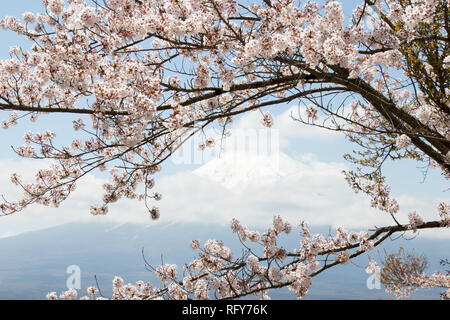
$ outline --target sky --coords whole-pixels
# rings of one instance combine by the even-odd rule
[[[195,147],[195,140],[188,143],[181,153],[177,153],[163,165],[163,171],[157,176],[155,190],[164,196],[158,204],[161,209],[161,218],[158,222],[151,221],[142,202],[124,200],[112,205],[107,216],[90,216],[89,207],[99,202],[105,177],[98,175],[88,175],[71,197],[57,209],[39,206],[32,206],[17,214],[0,218],[0,238],[71,222],[113,222],[120,223],[135,222],[144,224],[208,222],[226,226],[234,216],[247,225],[265,230],[269,226],[273,216],[279,214],[294,224],[303,220],[314,226],[341,226],[356,230],[392,224],[392,219],[385,214],[370,207],[370,200],[362,194],[356,194],[347,186],[341,171],[351,167],[341,156],[355,149],[343,136],[337,133],[303,125],[291,119],[299,110],[298,105],[290,104],[267,109],[275,113],[275,126],[270,130],[261,126],[259,112],[248,113],[237,119],[233,126],[230,146],[223,151],[199,153]],[[449,199],[448,185],[437,171],[430,170],[424,182],[422,172],[415,162],[404,161],[397,163],[387,163],[385,170],[393,194],[400,204],[399,222],[407,223],[407,213],[416,209],[426,221],[438,219],[436,207],[440,201]],[[47,164],[32,160],[19,159],[10,147],[21,145],[24,132],[50,129],[57,134],[57,142],[71,141],[72,132],[66,128],[71,126],[72,117],[59,115],[57,121],[51,116],[42,116],[35,125],[27,121],[21,121],[18,126],[0,132],[0,194],[9,199],[17,198],[22,193],[9,182],[11,172],[21,173],[25,178],[32,179],[35,171]],[[40,12],[40,0],[18,0],[1,3],[0,16],[11,15],[19,16],[24,11]],[[243,136],[251,143],[259,143],[265,146],[269,143],[269,137],[275,152],[265,155],[245,152],[239,149],[232,151],[236,141],[241,141]],[[28,48],[29,44],[10,32],[0,30],[0,37],[3,45],[0,49],[0,59],[8,59],[8,46],[19,45]],[[448,230],[421,231],[420,237],[450,239]],[[0,114],[0,121],[8,117],[8,113],[4,112]]]

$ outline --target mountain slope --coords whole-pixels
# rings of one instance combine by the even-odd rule
[[[241,251],[238,241],[228,228],[204,224],[154,224],[146,225],[130,224],[72,223],[48,229],[27,233],[8,238],[0,239],[0,299],[44,299],[46,293],[52,291],[60,292],[66,289],[66,281],[69,276],[65,271],[69,265],[78,265],[81,270],[81,285],[80,296],[85,294],[87,286],[95,285],[95,274],[104,295],[108,295],[111,289],[111,281],[116,274],[122,276],[127,283],[142,280],[158,284],[152,273],[146,270],[141,250],[143,247],[146,260],[157,267],[161,262],[174,263],[181,266],[192,259],[195,254],[189,247],[189,240],[198,239],[203,242],[210,238],[221,239],[237,254]],[[313,286],[307,299],[393,299],[381,290],[368,290],[366,286],[367,275],[363,268],[367,263],[367,256],[363,256],[354,261],[356,265],[350,264],[334,268],[313,279]],[[387,243],[379,252],[386,248],[388,252],[396,251],[400,245],[408,248],[415,247],[415,252],[426,252],[433,270],[438,267],[439,258],[445,258],[441,255],[449,250],[441,240],[415,239],[410,241],[402,240]],[[439,290],[422,290],[412,298],[435,299],[439,298]],[[291,236],[282,240],[285,247],[291,249],[298,244],[299,237],[294,232]],[[273,299],[291,299],[295,297],[284,289],[270,293]],[[312,230],[316,232],[329,233],[326,228]],[[371,256],[376,259],[379,255],[374,251]]]
[[[240,190],[251,184],[260,184],[265,185],[273,183],[284,177],[301,174],[306,171],[306,166],[283,153],[275,153],[271,155],[254,155],[250,153],[240,152],[234,152],[230,153],[224,153],[221,157],[215,158],[193,172],[196,174],[217,182],[229,189],[236,189]]]

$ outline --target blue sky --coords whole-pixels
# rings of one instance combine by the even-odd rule
[[[354,148],[343,136],[332,133],[315,131],[300,124],[288,124],[289,108],[295,108],[295,104],[269,108],[275,115],[275,129],[280,131],[280,151],[287,156],[275,173],[286,178],[277,180],[269,175],[259,175],[253,172],[256,180],[240,179],[253,169],[244,163],[235,174],[239,178],[224,176],[224,180],[234,179],[246,189],[244,197],[224,186],[223,181],[214,180],[213,173],[223,162],[212,163],[208,168],[198,169],[205,164],[178,164],[170,159],[165,163],[155,189],[163,193],[161,223],[207,221],[225,225],[236,212],[246,222],[265,229],[275,213],[284,214],[295,223],[300,217],[311,220],[312,224],[319,226],[336,225],[342,222],[350,228],[354,228],[392,223],[390,219],[370,208],[369,199],[362,195],[355,195],[346,185],[339,170],[349,165],[342,159],[342,154],[351,152]],[[0,218],[0,237],[3,237],[73,221],[111,221],[119,223],[130,222],[150,222],[142,204],[124,200],[111,208],[111,215],[104,218],[89,216],[89,207],[100,198],[102,175],[88,177],[68,203],[57,209],[30,207],[19,214]],[[401,213],[404,222],[409,209],[418,208],[418,212],[431,219],[436,219],[436,206],[439,200],[449,200],[448,185],[436,170],[430,170],[426,180],[422,183],[422,172],[413,161],[403,161],[396,163],[388,163],[385,168],[393,194],[405,208]],[[19,161],[9,146],[20,146],[25,131],[36,131],[50,129],[57,134],[57,142],[63,143],[71,140],[73,132],[67,129],[72,126],[70,116],[59,115],[55,117],[51,116],[41,116],[36,124],[22,120],[18,126],[0,132],[0,193],[12,197],[16,196],[16,189],[9,183],[9,173],[15,170],[30,175],[40,166],[31,161]],[[39,0],[19,0],[1,3],[0,16],[10,15],[19,16],[26,11],[39,12],[43,8]],[[0,37],[3,45],[0,49],[0,59],[9,59],[8,46],[17,45],[28,48],[30,43],[11,32],[0,30]],[[257,112],[243,116],[235,122],[234,129],[256,128],[263,131]],[[424,234],[427,236],[448,237],[448,230]],[[344,1],[346,9],[358,1]],[[8,111],[0,114],[0,121],[8,117]],[[267,169],[264,162],[255,162],[261,165],[262,170]],[[271,182],[262,186],[259,179]],[[300,172],[300,176],[291,175],[290,172]]]

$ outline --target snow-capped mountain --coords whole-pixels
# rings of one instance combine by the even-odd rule
[[[244,189],[250,185],[269,185],[283,178],[302,175],[305,171],[307,167],[306,165],[289,157],[289,156],[283,153],[275,153],[271,155],[258,155],[242,152],[223,153],[220,157],[215,158],[193,172],[200,176],[214,181],[231,190],[240,190]]]

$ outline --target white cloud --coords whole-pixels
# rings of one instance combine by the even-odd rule
[[[156,189],[163,194],[163,199],[158,204],[161,208],[161,219],[157,222],[151,221],[142,202],[123,200],[111,206],[107,216],[93,216],[89,214],[89,206],[98,202],[101,194],[103,179],[88,175],[85,180],[66,202],[58,209],[39,206],[31,206],[20,213],[0,218],[0,235],[4,237],[23,232],[40,229],[73,221],[104,221],[120,223],[133,222],[144,224],[183,222],[207,222],[228,225],[233,216],[250,226],[266,229],[270,224],[273,216],[279,214],[295,225],[302,220],[314,226],[343,226],[347,228],[365,228],[393,224],[392,220],[385,214],[370,208],[367,196],[354,194],[346,184],[340,172],[343,167],[341,163],[328,163],[311,160],[296,160],[287,158],[280,161],[281,167],[274,173],[266,175],[263,170],[246,175],[247,168],[243,167],[223,166],[235,174],[241,169],[241,175],[231,177],[234,184],[228,186],[226,181],[211,179],[209,170],[202,176],[188,171],[176,173],[157,180]],[[415,198],[404,195],[398,198],[403,212],[399,218],[401,222],[407,222],[407,213],[414,208],[426,219],[437,219],[436,209],[437,199]],[[14,167],[28,167],[32,172],[33,162],[17,162],[15,166],[0,160],[0,168],[11,172]],[[448,237],[448,231],[435,230],[431,232],[420,232],[433,237]],[[0,192],[5,195],[5,186],[11,185],[2,174]],[[11,188],[6,195],[15,193]],[[222,166],[218,160],[215,165]]]
[[[253,171],[241,161],[226,156],[221,159],[215,160],[194,172],[183,172],[160,180],[157,187],[166,195],[162,205],[162,221],[194,221],[227,224],[234,217],[249,225],[265,229],[270,225],[273,215],[279,214],[295,225],[302,220],[314,226],[343,226],[347,228],[370,228],[394,224],[390,216],[370,207],[370,200],[364,195],[354,193],[347,185],[341,172],[345,165],[338,163],[328,163],[311,160],[307,161],[290,159],[283,155],[285,159],[280,162],[281,166],[278,171],[271,168]],[[398,198],[402,210],[398,218],[403,223],[407,223],[407,214],[412,208],[416,208],[426,220],[437,220],[436,206],[438,200],[426,198],[421,199],[402,196]],[[450,236],[443,230],[435,231],[428,236]],[[247,158],[249,165],[258,162]],[[259,163],[266,163],[262,159]]]
[[[101,203],[101,198],[104,190],[102,186],[107,180],[88,174],[82,180],[77,183],[77,189],[57,208],[47,207],[40,205],[32,205],[19,212],[5,216],[0,216],[0,237],[8,237],[22,233],[51,227],[67,223],[84,221],[87,222],[107,222],[124,223],[129,222],[144,223],[157,223],[151,219],[143,202],[131,200],[122,200],[110,206],[108,215],[102,216],[94,216],[90,214],[90,209],[91,205],[97,205]],[[35,173],[40,169],[48,167],[49,161],[39,161],[26,159],[22,159],[17,161],[7,160],[0,160],[0,195],[9,201],[14,201],[20,199],[23,193],[22,189],[12,184],[10,180],[11,173],[15,172],[20,174],[24,182],[33,182]]]
[[[96,203],[100,200],[101,187],[103,180],[88,174],[82,183],[80,183],[78,189],[73,192],[67,201],[63,202],[59,208],[47,207],[36,205],[32,205],[20,212],[6,216],[0,216],[0,234],[9,234],[18,233],[50,227],[69,222],[87,220],[90,216],[89,212],[90,206]],[[23,192],[21,188],[12,184],[10,180],[10,174],[14,172],[19,173],[25,183],[34,181],[34,176],[38,169],[47,168],[49,161],[39,161],[22,159],[17,161],[7,160],[0,160],[0,193],[7,201],[14,201],[22,198]]]
[[[95,217],[89,214],[89,207],[101,201],[103,179],[88,174],[78,185],[78,189],[57,209],[39,206],[31,206],[22,212],[14,215],[0,218],[0,235],[8,235],[47,227],[73,221],[111,221],[119,223],[136,222],[144,224],[170,222],[209,222],[227,225],[234,216],[246,224],[265,229],[270,225],[272,217],[279,214],[295,224],[303,220],[311,225],[322,226],[343,226],[349,228],[364,228],[393,224],[392,218],[370,207],[370,201],[365,195],[356,195],[347,185],[340,171],[346,167],[343,163],[319,161],[313,153],[304,153],[294,160],[277,151],[265,158],[251,153],[237,158],[229,154],[220,159],[213,159],[195,172],[188,171],[171,174],[157,180],[155,190],[163,194],[163,199],[155,204],[161,207],[161,217],[159,222],[151,221],[144,204],[133,200],[122,200],[110,206],[109,215]],[[9,181],[9,173],[16,172],[24,173],[24,179],[32,179],[34,172],[43,165],[33,160],[22,160],[18,161],[0,160],[0,193],[11,199],[17,196],[18,192]],[[407,213],[415,209],[427,220],[437,220],[436,206],[439,199],[402,195],[398,197],[401,208],[400,222],[407,223]],[[275,118],[279,125],[280,138],[289,141],[303,137],[326,139],[336,139],[333,135],[325,134],[321,130],[322,138],[308,131],[317,129],[303,126],[284,116],[289,115],[289,110]],[[236,124],[236,129],[254,128],[259,121],[259,113],[255,112],[245,116]],[[448,230],[421,233],[434,237],[441,236],[448,237]],[[288,123],[294,123],[296,126],[289,127]],[[273,155],[280,156],[274,161]]]
[[[304,142],[308,141],[309,143],[337,141],[343,138],[342,134],[332,131],[326,130],[313,126],[304,124],[294,120],[293,118],[297,118],[304,108],[300,107],[291,107],[274,117],[274,124],[272,128],[268,128],[262,125],[261,120],[262,116],[260,112],[256,111],[247,113],[240,117],[233,123],[230,137],[224,137],[222,128],[210,128],[203,131],[185,143],[182,148],[173,155],[169,160],[176,165],[183,164],[203,164],[219,156],[224,153],[234,152],[243,150],[254,154],[265,155],[288,149],[293,149]],[[198,151],[198,145],[206,139],[211,137],[215,139],[215,144],[213,148],[207,148],[202,151]],[[303,152],[302,156],[312,156],[306,152]]]

